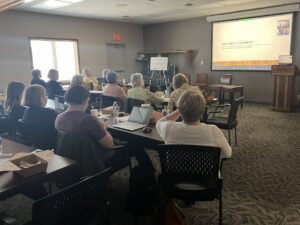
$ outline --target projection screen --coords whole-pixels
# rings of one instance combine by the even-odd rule
[[[229,21],[215,22],[212,25],[212,70],[241,70],[270,71],[272,65],[277,65],[279,56],[282,55],[290,55],[293,19],[293,13],[276,15],[262,17],[250,18]]]

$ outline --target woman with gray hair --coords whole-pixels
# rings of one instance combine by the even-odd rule
[[[62,87],[58,82],[59,76],[58,70],[54,69],[50,69],[48,73],[49,82],[48,80],[46,88],[47,90],[49,100],[50,99],[54,99],[55,97],[55,95],[64,95],[64,91]]]
[[[120,100],[121,100],[122,103],[126,103],[125,102],[127,96],[124,90],[118,85],[118,81],[119,75],[114,71],[110,71],[110,72],[106,74],[106,79],[108,83],[104,88],[104,90],[103,95],[115,97]]]
[[[83,76],[79,74],[75,74],[72,78],[71,80],[70,87],[77,85],[79,85],[83,86],[83,81],[84,77]]]
[[[133,73],[130,78],[132,85],[132,89],[128,90],[128,98],[138,99],[146,102],[150,101],[150,102],[155,104],[159,104],[163,102],[163,99],[158,97],[147,89],[145,88],[144,87],[144,82],[143,75],[140,73]]]

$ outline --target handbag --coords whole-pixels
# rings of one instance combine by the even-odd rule
[[[166,202],[163,209],[163,225],[187,225],[187,223],[184,215],[180,210],[176,203],[172,200],[170,200]]]

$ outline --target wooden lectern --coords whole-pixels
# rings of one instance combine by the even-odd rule
[[[271,68],[271,73],[273,77],[274,75],[274,84],[273,101],[272,110],[287,112],[288,112],[292,111],[294,107],[295,97],[295,76],[300,74],[299,73],[299,69],[294,65],[273,65]]]

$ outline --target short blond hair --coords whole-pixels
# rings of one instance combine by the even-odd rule
[[[182,84],[187,83],[188,83],[188,80],[184,74],[180,73],[176,74],[173,78],[173,85],[174,89],[176,89],[180,87],[181,87]]]
[[[193,122],[200,121],[201,117],[205,110],[206,104],[205,98],[203,96],[200,92],[192,90],[186,90],[181,96],[178,100],[177,103],[177,107],[182,116],[184,122]]]
[[[140,73],[133,73],[130,78],[132,85],[133,89],[135,87],[143,87],[144,85],[143,75]]]
[[[43,86],[35,84],[33,85],[32,85],[27,88],[26,87],[24,101],[24,105],[30,107],[42,107],[42,101],[41,99],[43,95],[46,95],[46,90]]]
[[[58,70],[54,69],[50,69],[47,76],[50,80],[54,80],[54,81],[58,80],[59,76],[58,74]]]

